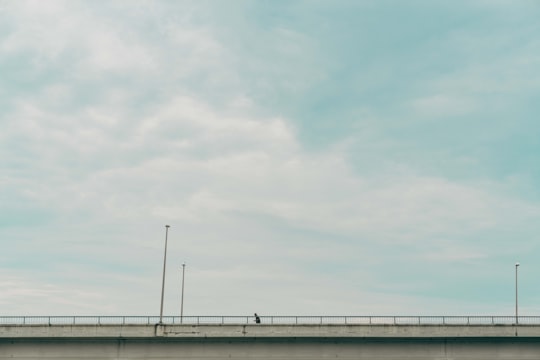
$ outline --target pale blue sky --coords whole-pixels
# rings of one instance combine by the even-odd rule
[[[520,261],[521,315],[539,315],[540,293],[537,283],[540,224],[540,126],[538,119],[540,84],[540,4],[535,1],[60,1],[0,1],[0,286],[0,304],[4,315],[102,315],[151,315],[159,312],[164,225],[170,224],[165,314],[179,313],[181,263],[187,262],[185,312],[194,315],[242,315],[257,312],[266,315],[405,315],[514,314],[514,262]]]

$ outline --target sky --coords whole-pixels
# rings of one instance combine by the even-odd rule
[[[333,0],[61,1],[0,1],[0,315],[159,315],[166,228],[169,224],[164,309],[164,315],[180,314],[182,266],[185,262],[184,315],[425,315],[514,315],[517,261],[518,275],[520,315],[540,315],[540,290],[538,283],[540,244],[540,3],[532,0],[402,1]]]

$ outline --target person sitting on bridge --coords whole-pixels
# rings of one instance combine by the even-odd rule
[[[260,317],[256,314],[258,313],[254,313],[255,319],[255,323],[260,324],[261,322]]]

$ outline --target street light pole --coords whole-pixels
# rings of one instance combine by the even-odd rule
[[[184,287],[185,273],[185,269],[186,265],[184,262],[182,265],[182,282],[181,301],[181,316],[180,318],[182,324],[183,322],[183,314],[184,296]]]
[[[163,313],[164,295],[165,280],[166,262],[167,250],[168,232],[170,225],[165,225],[166,229],[165,244],[164,256],[163,265],[162,288],[161,295],[160,318],[159,323],[162,324]]]
[[[515,265],[515,315],[516,325],[518,325],[518,268],[520,265],[518,261]]]

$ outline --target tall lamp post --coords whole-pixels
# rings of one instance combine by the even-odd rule
[[[163,312],[164,297],[165,277],[166,264],[167,248],[168,232],[170,225],[165,225],[166,229],[165,244],[164,256],[163,265],[162,288],[161,295],[160,318],[159,323],[162,324]]]
[[[184,287],[185,273],[185,269],[186,265],[184,262],[182,265],[182,279],[181,298],[181,315],[180,320],[182,324],[183,322],[183,314],[184,296]]]
[[[518,261],[515,265],[515,314],[516,326],[518,323],[518,268],[520,265]]]

